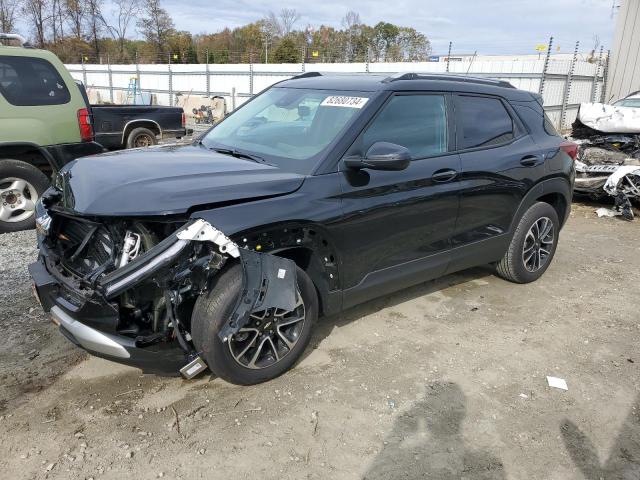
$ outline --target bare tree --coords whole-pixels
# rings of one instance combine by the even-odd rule
[[[105,22],[100,6],[100,0],[86,0],[86,9],[85,13],[87,26],[87,33],[88,39],[93,48],[96,58],[100,56],[100,45],[99,43]]]
[[[143,10],[144,16],[138,20],[137,24],[140,31],[145,37],[147,41],[153,45],[158,54],[165,53],[168,37],[175,31],[173,22],[170,16],[166,10],[160,6],[160,0],[146,0]]]
[[[141,6],[141,0],[113,0],[112,2],[114,7],[111,11],[111,16],[115,21],[114,26],[105,22],[105,26],[114,38],[118,40],[121,58],[124,56],[125,42],[131,22],[136,18]]]
[[[18,0],[0,0],[0,32],[5,32],[7,33],[12,32],[15,27],[16,21],[16,15],[19,9],[19,5]]]
[[[286,36],[293,31],[294,26],[296,22],[300,19],[300,16],[296,10],[294,9],[283,8],[280,12],[279,17],[279,22],[280,32],[281,36]]]
[[[22,11],[28,22],[32,26],[33,32],[37,46],[43,48],[46,40],[46,30],[49,20],[48,7],[49,3],[48,0],[25,0],[22,6]]]
[[[50,0],[49,6],[50,10],[49,16],[50,20],[50,25],[52,36],[52,40],[55,45],[58,41],[64,38],[64,29],[65,13],[63,10],[63,5],[62,0]]]
[[[80,39],[82,38],[84,30],[84,24],[86,13],[86,3],[82,0],[65,0],[64,5],[65,14],[68,20],[71,31],[75,38]]]
[[[354,11],[348,11],[341,21],[343,27],[346,33],[345,58],[346,63],[354,60],[356,52],[355,37],[360,34],[361,24],[361,20],[359,14]]]
[[[358,13],[354,11],[348,11],[342,19],[341,23],[344,29],[348,31],[356,27],[362,23],[360,17]]]

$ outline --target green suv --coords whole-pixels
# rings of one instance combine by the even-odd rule
[[[20,36],[0,33],[0,233],[26,229],[35,226],[35,202],[48,187],[50,174],[75,158],[100,152],[104,149],[94,141],[90,112],[82,92],[62,63],[53,53],[24,46],[24,41]],[[15,42],[18,46],[8,46]]]

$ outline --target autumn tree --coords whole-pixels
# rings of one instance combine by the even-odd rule
[[[163,54],[167,52],[168,42],[169,37],[174,33],[174,24],[172,19],[168,13],[160,4],[160,0],[146,0],[143,9],[143,17],[140,18],[137,24],[140,31],[147,41],[155,48],[156,54]]]

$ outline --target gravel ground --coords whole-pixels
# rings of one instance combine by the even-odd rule
[[[640,279],[640,223],[611,218],[596,219],[591,206],[577,205],[562,235],[554,263],[540,282],[519,286],[494,277],[488,269],[477,268],[411,288],[323,320],[304,359],[292,371],[271,382],[253,387],[237,387],[206,375],[192,381],[139,374],[137,370],[83,355],[62,339],[42,313],[31,294],[26,265],[35,258],[34,233],[0,235],[0,327],[6,333],[0,349],[0,477],[10,479],[118,479],[125,478],[406,479],[640,479],[640,387],[638,343],[640,336],[638,286]],[[568,391],[547,387],[546,375],[567,379]]]

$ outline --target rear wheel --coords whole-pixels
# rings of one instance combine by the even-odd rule
[[[314,285],[304,271],[297,267],[297,303],[294,309],[290,311],[273,308],[253,313],[245,326],[224,343],[219,337],[218,333],[232,312],[242,287],[242,268],[240,264],[234,264],[220,275],[215,284],[207,294],[198,298],[193,310],[191,332],[195,346],[202,353],[210,369],[218,376],[231,383],[245,385],[255,384],[275,378],[291,368],[300,357],[308,344],[318,315],[318,300]]]
[[[49,179],[37,168],[25,162],[7,159],[0,161],[0,233],[11,232],[33,228],[35,224],[35,203],[49,186]]]
[[[127,139],[127,148],[138,148],[152,146],[157,144],[157,139],[155,133],[146,128],[140,127],[132,130],[129,135]]]
[[[560,226],[556,210],[549,204],[542,202],[537,202],[526,211],[519,222],[506,254],[498,264],[496,270],[498,275],[507,280],[517,283],[527,283],[532,282],[540,278],[549,266],[554,256],[557,245]]]

